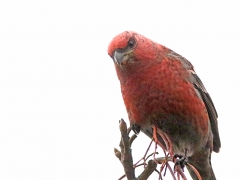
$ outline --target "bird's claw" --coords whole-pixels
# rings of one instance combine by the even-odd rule
[[[187,156],[183,156],[181,155],[175,154],[173,158],[173,162],[175,162],[174,168],[175,170],[175,167],[179,165],[181,168],[183,172],[184,170],[184,168],[188,161],[188,160]]]

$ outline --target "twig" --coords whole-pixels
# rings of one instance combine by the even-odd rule
[[[147,165],[143,172],[141,174],[137,179],[138,180],[147,180],[148,178],[156,168],[157,166],[157,165],[153,160],[149,160]]]
[[[186,176],[184,174],[181,166],[179,165],[175,165],[175,169],[174,167],[175,172],[177,172],[178,179],[180,179],[181,176],[183,180],[187,180]]]
[[[135,167],[146,164],[145,161],[146,161],[145,158],[150,147],[150,146],[145,154],[144,159],[144,163],[143,163],[139,165],[135,164],[133,167],[132,153],[131,155],[131,148],[130,148],[132,143],[136,137],[137,136],[131,136],[133,137],[129,138],[129,128],[128,130],[126,124],[123,119],[121,119],[119,124],[119,128],[121,133],[121,139],[120,144],[121,152],[115,148],[114,150],[115,154],[116,157],[121,160],[121,162],[124,168],[125,174],[119,178],[119,180],[124,179],[122,178],[127,177],[128,180],[144,180],[148,179],[148,178],[156,168],[157,164],[152,160],[149,160],[147,165],[144,170],[138,178],[135,177]]]
[[[149,145],[143,157],[134,164],[134,168],[135,167],[137,166],[139,162],[141,162],[142,159],[144,162],[145,163],[148,157],[146,158],[148,152],[150,148],[153,141],[153,138]]]
[[[202,179],[199,173],[196,168],[189,163],[186,163],[186,165],[190,167],[194,172],[196,175],[198,179],[198,180],[202,180]]]
[[[129,140],[128,131],[127,133],[127,128],[126,124],[123,119],[121,119],[119,124],[119,128],[121,133],[121,141],[119,147],[120,145],[121,151],[121,162],[124,168],[124,169],[127,179],[131,180],[135,180],[136,179],[135,174],[135,170],[133,166],[133,161],[131,151]]]

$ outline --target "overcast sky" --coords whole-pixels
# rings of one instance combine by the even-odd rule
[[[112,38],[123,31],[128,30],[135,31],[153,40],[170,48],[191,61],[211,96],[213,100],[219,115],[219,128],[222,145],[220,153],[212,155],[212,163],[217,179],[235,179],[239,178],[238,158],[240,149],[239,144],[239,123],[240,117],[239,108],[240,74],[239,70],[240,24],[239,2],[234,0],[222,1],[211,1],[203,0],[194,2],[185,0],[151,1],[123,0],[119,1],[91,0],[86,1],[60,0],[25,0],[0,0],[0,179],[9,180],[41,180],[118,179],[123,173],[122,166],[113,153],[113,148],[118,147],[120,134],[118,128],[118,119],[123,118],[128,122],[127,116],[121,95],[119,84],[111,58],[107,54],[107,47]],[[150,140],[141,133],[133,146],[134,161],[140,159],[144,153]],[[157,179],[155,175],[151,179]]]

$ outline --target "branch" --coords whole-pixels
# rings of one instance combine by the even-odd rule
[[[165,152],[165,157],[161,157],[155,158],[156,153],[156,146],[154,152],[147,156],[149,149],[152,144],[153,140],[151,142],[147,149],[146,153],[144,155],[137,163],[133,164],[133,160],[131,146],[133,142],[137,137],[137,135],[133,134],[130,138],[129,136],[131,129],[132,128],[127,128],[127,126],[123,119],[122,118],[119,122],[119,127],[121,134],[121,140],[119,145],[121,150],[121,151],[115,148],[114,149],[115,156],[120,160],[124,169],[125,174],[118,179],[118,180],[122,180],[125,176],[129,180],[147,180],[153,172],[154,171],[156,171],[159,175],[159,179],[162,179],[162,172],[165,168],[164,176],[166,174],[166,170],[168,169],[174,180],[182,178],[183,180],[187,180],[184,174],[180,165],[176,164],[175,164],[174,169],[173,171],[168,162],[170,162],[168,161],[175,162],[174,161],[173,157]],[[144,166],[144,169],[142,173],[136,178],[135,173],[135,168],[136,168],[140,166]],[[188,163],[185,164],[194,170],[199,180],[201,180],[201,178],[198,172],[193,166]],[[156,169],[158,164],[162,164],[159,171]],[[150,161],[146,162],[149,157],[150,157],[153,156],[153,160],[148,160]],[[143,162],[144,163],[139,164],[142,160]],[[175,174],[176,172],[177,177],[176,179]],[[156,141],[154,145],[157,145]]]
[[[126,124],[123,119],[121,119],[119,124],[119,128],[121,133],[121,138],[120,145],[119,145],[121,149],[121,162],[124,168],[125,173],[128,180],[136,180],[135,173],[135,169],[133,167],[133,161],[131,151],[129,139],[130,139],[128,133]]]
[[[119,178],[119,180],[120,180],[124,178],[125,177],[127,177],[128,180],[146,180],[153,172],[156,169],[157,165],[153,160],[149,160],[143,172],[136,178],[135,173],[135,168],[133,165],[133,160],[131,152],[131,146],[132,142],[136,139],[137,136],[135,134],[130,138],[128,134],[129,134],[129,130],[127,130],[127,128],[126,124],[123,119],[121,119],[119,124],[119,128],[121,133],[121,139],[120,143],[121,153],[118,149],[114,148],[114,152],[116,157],[120,160],[124,168],[125,173],[126,174]]]

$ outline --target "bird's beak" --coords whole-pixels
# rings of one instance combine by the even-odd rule
[[[119,65],[121,65],[126,64],[126,63],[129,58],[127,53],[123,52],[121,52],[115,51],[113,57],[114,61]]]

